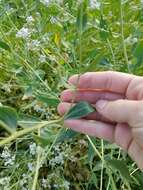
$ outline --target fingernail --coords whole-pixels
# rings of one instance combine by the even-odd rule
[[[107,105],[108,101],[104,100],[99,100],[98,102],[97,100],[96,107],[96,108],[101,110],[104,109],[105,106]]]

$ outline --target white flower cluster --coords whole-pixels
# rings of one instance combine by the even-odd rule
[[[26,39],[24,38],[29,38],[31,34],[31,30],[30,32],[29,28],[23,27],[17,32],[16,36],[17,38],[21,38]]]
[[[41,106],[37,104],[34,106],[34,110],[38,113],[42,113],[46,112],[46,109],[41,107]]]
[[[67,190],[69,190],[70,183],[69,182],[65,180],[63,184],[63,187]]]
[[[10,177],[2,177],[4,178],[0,178],[0,188],[2,188],[4,190],[8,190],[10,187]]]
[[[99,11],[101,4],[99,0],[90,0],[90,7],[93,9],[98,9]]]
[[[139,41],[138,40],[137,38],[130,35],[130,36],[125,39],[125,43],[128,45],[131,45]]]
[[[12,155],[9,149],[7,149],[9,148],[5,146],[3,150],[3,151],[0,156],[3,160],[4,162],[4,166],[11,166],[15,164],[15,155]]]
[[[22,176],[21,180],[20,180],[19,184],[21,188],[21,190],[29,190],[28,185],[28,181],[32,180],[32,177],[28,175],[25,174],[25,172]]]
[[[34,32],[34,30],[33,29],[29,27],[32,23],[33,25],[34,19],[32,16],[28,16],[26,19],[26,22],[28,22],[24,25],[23,26],[16,34],[17,39],[18,38],[29,39],[31,36],[32,32]]]
[[[36,155],[37,148],[36,143],[33,143],[29,145],[30,154],[32,155]]]
[[[40,0],[40,2],[46,6],[49,6],[51,2],[51,0]]]
[[[55,166],[57,164],[63,165],[64,163],[64,157],[63,153],[60,153],[60,154],[56,156],[49,161],[49,163],[51,166]]]
[[[28,41],[27,44],[27,48],[30,50],[35,51],[40,49],[40,41],[36,40],[31,40],[33,41]]]
[[[53,25],[54,24],[58,23],[58,19],[57,18],[52,16],[50,19],[50,21]]]
[[[42,63],[46,62],[46,56],[44,55],[40,55],[39,60],[40,63]]]
[[[64,163],[65,154],[64,151],[63,152],[60,148],[60,145],[57,145],[53,147],[54,149],[52,153],[53,157],[54,158],[50,159],[49,163],[52,167],[56,166],[56,164],[60,165],[58,164],[63,165]]]
[[[28,16],[26,19],[27,23],[29,23],[30,24],[34,22],[34,18],[32,16]]]
[[[47,188],[50,189],[51,189],[51,184],[50,186],[51,182],[52,182],[54,189],[60,189],[69,190],[70,186],[70,183],[64,179],[61,180],[59,177],[59,176],[56,175],[52,173],[53,174],[48,175],[48,178],[47,179],[43,178],[41,181],[41,186],[47,189]],[[53,185],[53,180],[54,178],[56,183],[54,184]]]
[[[34,168],[33,163],[28,162],[30,163],[27,164],[29,171],[33,171]]]
[[[45,188],[49,188],[50,190],[51,186],[49,185],[49,181],[48,180],[43,178],[41,181],[41,186]]]

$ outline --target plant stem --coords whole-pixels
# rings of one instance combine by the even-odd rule
[[[1,141],[0,142],[0,147],[16,139],[17,138],[22,136],[31,132],[42,128],[46,125],[48,125],[61,122],[62,121],[61,117],[60,119],[51,121],[43,122],[35,126],[28,128],[27,128],[23,130],[21,130],[12,134],[11,136]]]
[[[35,173],[33,183],[31,190],[36,190],[36,188],[38,177],[40,165],[40,163],[41,151],[38,151],[37,154],[37,159]],[[40,129],[38,129],[38,135],[40,138]]]
[[[102,156],[93,143],[91,139],[87,134],[86,136],[87,138],[94,150],[101,160],[103,159]]]
[[[102,165],[100,179],[100,190],[102,190],[103,186],[103,176],[104,162],[104,144],[103,139],[101,139],[101,143],[102,153]]]
[[[111,52],[113,60],[114,65],[115,67],[116,61],[115,56],[111,43],[109,39],[107,39],[107,43]]]
[[[126,63],[128,68],[128,72],[130,72],[129,62],[127,52],[125,41],[124,32],[124,18],[123,13],[122,0],[120,0],[120,18],[121,32],[121,36],[123,49],[125,60]]]

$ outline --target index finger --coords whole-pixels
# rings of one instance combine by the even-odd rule
[[[79,88],[90,89],[106,89],[116,93],[121,93],[126,94],[126,90],[127,90],[130,83],[135,77],[135,75],[134,75],[123,73],[111,71],[107,71],[103,72],[88,72],[80,76],[76,75],[72,75],[74,76],[70,77],[69,82],[70,84],[75,85]],[[79,81],[78,79],[79,77]]]

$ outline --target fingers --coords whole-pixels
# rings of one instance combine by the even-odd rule
[[[65,122],[65,126],[74,130],[78,132],[79,132],[100,138],[110,141],[115,143],[121,147],[125,150],[128,150],[128,147],[130,143],[132,138],[131,133],[131,129],[127,126],[129,125],[124,124],[120,124],[116,126],[114,125],[109,124],[97,121],[91,121],[85,120],[81,119],[83,120],[66,120]]]
[[[126,89],[127,91],[128,86],[130,83],[135,77],[136,76],[128,74],[117,72],[109,71],[107,72],[89,72],[84,74],[80,76],[79,81],[78,80],[78,75],[76,75],[72,76],[69,80],[69,83],[73,85],[77,85],[78,82],[78,88],[91,88],[108,89],[112,91],[112,92],[126,94]]]
[[[66,120],[65,122],[65,126],[79,132],[93,136],[109,141],[113,143],[114,142],[115,143],[128,152],[131,157],[137,164],[139,168],[143,170],[143,159],[142,154],[143,156],[143,150],[136,142],[133,138],[132,136],[131,129],[127,124],[119,124],[115,126],[116,125],[107,124],[102,122],[94,121],[89,121],[85,120],[81,119],[83,120]]]
[[[132,140],[128,149],[128,152],[131,157],[137,164],[140,169],[143,170],[143,155],[142,157],[143,153],[143,150],[134,139],[133,142]]]
[[[103,122],[94,121],[90,121],[82,119],[78,120],[67,120],[64,122],[65,126],[74,130],[78,132],[92,136],[99,137],[97,138],[102,138],[111,142],[113,142],[114,138],[113,140],[114,134],[114,126],[109,124],[101,123]]]
[[[61,100],[65,102],[71,102],[73,99],[75,102],[84,101],[88,101],[90,103],[94,103],[92,104],[96,103],[97,100],[102,99],[111,100],[124,99],[124,96],[120,94],[114,93],[104,92],[106,93],[100,92],[83,92],[68,90],[66,90],[62,92],[61,96]]]
[[[138,128],[132,128],[132,132],[134,137],[136,141],[140,146],[140,148],[141,146],[143,150],[143,127],[138,127],[140,128],[136,127]]]
[[[99,100],[96,104],[96,108],[99,113],[108,119],[112,121],[123,123],[123,122],[127,123],[132,127],[142,127],[143,115],[143,101],[137,101],[123,100],[107,101],[103,100]]]

